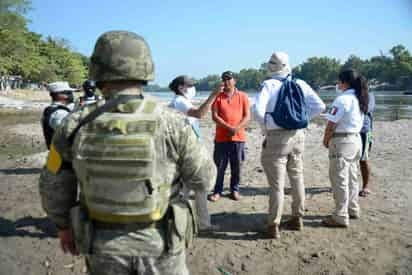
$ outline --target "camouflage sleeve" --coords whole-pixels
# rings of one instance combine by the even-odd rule
[[[39,191],[40,193],[42,206],[50,219],[55,223],[58,228],[65,228],[69,226],[69,210],[75,205],[77,194],[76,177],[72,170],[65,169],[58,172],[58,174],[53,174],[45,167],[40,175],[39,184]]]
[[[42,206],[50,219],[60,228],[65,228],[69,226],[69,210],[75,205],[77,196],[77,178],[71,166],[72,155],[71,154],[71,147],[68,142],[67,138],[71,131],[76,125],[79,119],[79,114],[72,114],[64,120],[62,125],[58,128],[53,138],[51,149],[49,153],[46,165],[43,169],[39,179],[39,194],[40,192]],[[54,161],[60,163],[60,164],[56,170],[50,169],[50,162]]]
[[[182,122],[177,124],[173,132],[174,133],[173,138],[176,142],[176,147],[178,155],[178,168],[181,179],[189,189],[197,190],[208,191],[213,187],[215,180],[216,172],[216,168],[211,158],[211,154],[206,149],[204,145],[200,143],[192,127],[182,118]]]

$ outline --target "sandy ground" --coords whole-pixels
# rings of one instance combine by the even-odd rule
[[[387,274],[412,274],[412,168],[412,121],[377,122],[371,163],[373,168],[371,183],[373,194],[360,200],[362,211],[361,219],[353,221],[348,229],[332,229],[321,227],[320,220],[332,211],[334,205],[327,174],[328,168],[327,152],[320,144],[324,125],[311,123],[306,136],[305,166],[306,204],[305,229],[300,232],[283,230],[280,240],[267,239],[263,233],[268,201],[268,185],[260,163],[261,133],[253,122],[248,130],[247,155],[242,174],[242,199],[238,203],[225,197],[215,203],[209,203],[213,223],[219,224],[221,229],[216,232],[199,236],[192,249],[187,252],[188,264],[192,274]],[[41,208],[38,191],[38,177],[45,158],[45,150],[39,122],[40,107],[31,105],[31,108],[0,108],[0,275],[27,274],[86,274],[83,258],[64,255],[59,247],[55,228],[49,221]],[[212,121],[208,118],[201,122],[205,142],[212,155],[214,129]],[[285,219],[290,212],[291,197],[287,194],[285,206]],[[13,96],[18,100],[27,100],[27,96],[21,97]],[[224,185],[228,185],[229,171]],[[33,99],[34,104],[43,99]]]

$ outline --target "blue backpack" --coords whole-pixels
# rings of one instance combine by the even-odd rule
[[[285,129],[298,129],[307,128],[309,120],[307,110],[306,104],[303,92],[300,86],[296,82],[296,78],[289,76],[285,77],[287,78],[280,80],[282,81],[282,85],[280,89],[277,101],[273,112],[268,112],[265,114],[270,114],[276,124],[281,127]]]

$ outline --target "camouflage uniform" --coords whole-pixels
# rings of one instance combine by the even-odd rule
[[[201,191],[210,190],[214,181],[215,169],[209,154],[199,142],[191,127],[181,115],[165,107],[159,106],[157,100],[144,96],[144,98],[135,98],[117,106],[116,110],[102,114],[97,119],[82,127],[71,145],[69,139],[71,133],[82,119],[104,103],[100,102],[85,107],[70,114],[54,135],[53,146],[65,165],[56,172],[47,165],[40,176],[40,191],[43,207],[52,221],[60,228],[70,227],[70,211],[77,203],[77,190],[80,189],[80,205],[87,209],[92,221],[91,202],[90,194],[86,194],[87,186],[85,182],[100,179],[105,180],[109,185],[112,178],[112,186],[125,184],[121,177],[134,173],[131,169],[125,170],[122,163],[113,162],[113,166],[101,171],[93,177],[86,170],[93,166],[89,159],[80,157],[86,150],[84,144],[94,130],[109,129],[108,136],[114,132],[124,139],[139,131],[143,116],[150,120],[157,111],[156,126],[157,130],[153,137],[157,156],[154,160],[155,180],[163,183],[171,190],[163,197],[168,205],[166,214],[158,221],[141,223],[137,222],[120,224],[97,221],[92,222],[94,229],[90,249],[85,253],[89,274],[188,274],[185,258],[185,249],[192,236],[196,224],[194,220],[195,215],[190,207],[181,207],[188,205],[179,198],[183,182],[188,188]],[[135,40],[143,39],[130,33],[122,32],[111,32],[103,35],[100,40],[108,39],[111,46],[118,41],[121,46],[122,38],[130,36]],[[128,88],[111,94],[105,101],[109,101],[124,95],[141,95],[141,90],[137,88]],[[103,77],[96,81],[113,80],[109,72],[103,70],[97,73],[91,65],[91,74]],[[112,154],[116,156],[129,153],[117,150],[100,152],[97,143],[94,151],[105,156]],[[124,75],[134,71],[132,66],[119,67],[115,74],[124,69]],[[95,50],[103,45],[98,40]],[[92,57],[92,62],[100,62],[95,60],[96,54]],[[109,141],[104,139],[102,144]],[[117,174],[120,179],[113,176]],[[172,215],[167,214],[172,210]]]

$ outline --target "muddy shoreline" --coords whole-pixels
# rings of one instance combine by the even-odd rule
[[[375,141],[371,156],[372,170],[371,189],[373,194],[360,201],[362,210],[361,219],[352,222],[348,229],[332,229],[321,227],[320,220],[331,212],[334,205],[327,173],[328,169],[327,152],[320,144],[324,126],[321,120],[311,124],[306,135],[305,169],[306,205],[305,227],[302,232],[282,231],[281,240],[267,240],[262,232],[266,216],[268,198],[267,193],[268,185],[260,164],[261,131],[254,122],[250,125],[246,147],[246,159],[242,173],[241,202],[236,202],[225,197],[215,203],[209,204],[213,222],[222,226],[218,232],[202,235],[197,238],[192,249],[187,252],[187,260],[192,274],[289,274],[412,274],[412,181],[412,119],[389,122],[375,122]],[[0,108],[0,274],[86,274],[83,258],[64,255],[60,250],[56,236],[56,230],[47,218],[41,208],[37,185],[39,173],[45,158],[45,149],[39,121],[41,108]],[[201,124],[204,141],[209,151],[213,152],[214,125],[208,116]],[[284,214],[290,214],[290,196],[286,196]],[[224,185],[228,187],[229,170]]]

